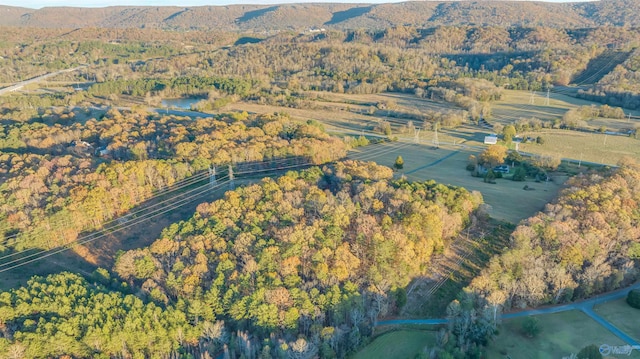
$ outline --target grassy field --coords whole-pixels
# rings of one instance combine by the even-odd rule
[[[435,343],[435,332],[423,330],[401,330],[384,334],[376,338],[368,345],[353,356],[352,359],[387,359],[391,358],[398,359],[413,359],[425,349],[425,347],[431,348]]]
[[[578,311],[571,311],[560,313],[537,316],[541,330],[540,334],[534,338],[529,338],[522,334],[521,326],[524,318],[515,319],[504,322],[499,334],[489,346],[487,356],[489,358],[504,358],[508,355],[515,359],[558,359],[569,356],[572,352],[576,354],[584,347],[593,344],[599,346],[603,344],[616,345],[624,345],[623,341],[615,336],[583,313]],[[627,358],[640,358],[640,352],[635,351]]]
[[[640,310],[629,306],[624,299],[618,299],[620,300],[613,301],[600,305],[594,307],[594,311],[604,318],[619,329],[638,341],[640,341]]]
[[[522,182],[516,182],[505,179],[498,179],[496,184],[487,184],[480,178],[473,177],[465,168],[470,154],[478,155],[477,150],[469,148],[459,147],[441,148],[435,151],[431,145],[420,145],[408,143],[395,142],[363,148],[350,154],[351,159],[371,160],[383,165],[392,166],[397,156],[402,156],[404,160],[404,167],[397,175],[404,174],[409,180],[424,180],[433,179],[439,182],[463,187],[471,191],[479,191],[483,196],[485,203],[491,206],[490,213],[492,217],[516,224],[521,220],[531,216],[544,208],[545,204],[551,201],[562,187],[566,177],[560,176],[555,177],[554,181],[547,183],[536,183],[532,181]],[[523,191],[524,185],[527,185],[534,190]]]
[[[564,158],[569,158],[579,161],[579,160],[614,165],[624,156],[629,156],[635,158],[640,158],[640,140],[634,139],[629,137],[561,130],[546,130],[548,131],[530,133],[529,136],[542,136],[544,139],[544,144],[540,145],[536,144],[520,144],[520,151],[549,155],[558,155]]]
[[[353,135],[372,130],[379,121],[385,119],[390,121],[394,130],[393,136],[409,140],[413,138],[413,133],[398,133],[399,126],[405,124],[410,120],[399,118],[385,118],[385,111],[377,111],[375,116],[367,115],[365,110],[376,103],[386,101],[395,101],[398,110],[410,112],[420,111],[457,109],[454,105],[418,98],[410,94],[389,93],[366,95],[356,95],[313,92],[315,99],[308,101],[313,108],[298,109],[241,102],[229,105],[225,110],[245,110],[258,113],[286,112],[295,118],[305,120],[314,119],[323,123],[329,131],[340,134]],[[549,155],[557,155],[564,158],[615,165],[622,156],[640,157],[640,142],[628,137],[563,130],[545,130],[523,134],[534,137],[541,136],[545,139],[545,145],[521,144],[520,151]],[[551,94],[549,105],[543,105],[544,99],[539,98],[530,105],[530,92],[506,90],[503,100],[493,103],[493,119],[489,122],[510,123],[518,119],[535,117],[544,120],[559,119],[569,109],[594,103],[559,94]],[[482,145],[483,139],[491,130],[473,126],[468,126],[458,129],[441,129],[438,134],[439,143],[457,143],[464,142],[468,145]],[[638,121],[629,122],[625,119],[596,119],[588,122],[589,126],[595,129],[604,126],[611,130],[618,130],[633,127]],[[431,144],[436,134],[429,130],[421,130],[420,141]],[[413,122],[419,127],[421,123]]]
[[[530,118],[534,117],[544,121],[551,121],[562,117],[567,110],[581,106],[601,106],[600,103],[588,101],[557,93],[550,93],[549,105],[545,105],[546,97],[546,93],[537,92],[533,99],[533,105],[531,102],[531,92],[526,91],[504,90],[502,99],[494,103],[492,107],[492,118],[490,122],[496,122],[504,124],[511,123],[522,118]],[[587,123],[589,127],[596,129],[602,126],[615,130],[632,127],[634,122],[629,123],[626,119],[605,119],[601,118]],[[625,110],[625,113],[630,113],[635,116],[639,115],[640,111],[635,111]]]
[[[495,218],[515,223],[534,214],[556,196],[564,181],[565,177],[555,177],[553,183],[526,183],[498,180],[496,184],[486,184],[481,179],[472,177],[465,170],[467,158],[471,154],[476,155],[486,147],[482,142],[489,130],[473,126],[465,126],[455,129],[442,129],[437,133],[441,149],[433,150],[435,132],[424,130],[420,132],[419,145],[411,145],[413,133],[398,133],[397,126],[408,121],[407,119],[394,119],[395,126],[393,135],[399,138],[401,142],[384,145],[388,148],[382,151],[377,148],[366,148],[354,152],[351,157],[364,160],[372,160],[391,167],[398,155],[403,156],[405,163],[404,174],[411,180],[433,179],[437,181],[479,191],[483,194],[486,203],[492,207],[490,212]],[[388,93],[369,95],[357,95],[326,93],[311,93],[315,98],[309,101],[317,108],[301,109],[242,103],[231,104],[226,110],[245,110],[259,113],[288,112],[292,117],[304,120],[313,119],[322,122],[329,131],[338,134],[354,136],[371,131],[381,117],[366,115],[359,112],[358,107],[365,109],[379,102],[393,100],[400,110],[432,110],[453,108],[447,104],[421,99],[409,94]],[[576,163],[580,161],[615,165],[624,156],[640,158],[640,141],[627,137],[562,130],[546,130],[542,132],[532,132],[530,136],[543,136],[545,144],[520,144],[521,151],[572,159]],[[535,117],[545,120],[561,117],[567,109],[592,103],[552,92],[548,107],[544,105],[544,99],[539,97],[530,105],[530,92],[506,90],[504,99],[494,104],[494,115],[508,123],[519,118]],[[525,184],[535,190],[528,191],[521,190]]]

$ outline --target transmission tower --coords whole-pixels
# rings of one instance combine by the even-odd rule
[[[544,105],[547,106],[550,104],[550,89],[547,89],[547,92],[545,100]]]
[[[529,104],[533,105],[534,103],[535,96],[535,92],[532,91],[531,94],[529,102]]]
[[[436,149],[439,148],[438,131],[438,123],[437,121],[434,125],[435,129],[434,133],[433,144]]]
[[[228,166],[229,180],[229,189],[231,190],[235,189],[234,178],[233,170],[231,165]]]
[[[418,144],[419,142],[419,135],[420,129],[417,129],[415,130],[414,143]]]

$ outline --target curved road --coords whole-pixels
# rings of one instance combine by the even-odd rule
[[[501,319],[508,319],[545,314],[550,314],[573,310],[579,310],[586,314],[625,342],[630,345],[640,345],[640,343],[594,312],[593,306],[622,298],[626,296],[630,290],[640,288],[640,281],[631,286],[604,294],[588,299],[566,304],[544,307],[522,311],[503,314]],[[445,324],[449,321],[446,319],[397,319],[377,322],[375,326],[416,324],[421,325],[430,325]]]

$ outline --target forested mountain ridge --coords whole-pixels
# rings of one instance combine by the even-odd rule
[[[57,28],[100,27],[131,28],[192,29],[211,29],[231,31],[304,30],[314,27],[323,27],[336,29],[381,28],[400,26],[476,25],[513,26],[587,27],[606,25],[623,26],[640,26],[640,3],[630,0],[607,0],[595,2],[560,3],[505,1],[467,2],[408,2],[388,4],[324,4],[316,3],[269,5],[242,5],[187,7],[117,7],[93,8],[49,7],[36,10],[16,7],[0,6],[0,25]]]

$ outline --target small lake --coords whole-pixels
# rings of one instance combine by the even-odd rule
[[[187,109],[191,109],[191,105],[195,104],[204,99],[200,98],[172,98],[170,99],[162,99],[161,104],[162,108],[174,108]]]

